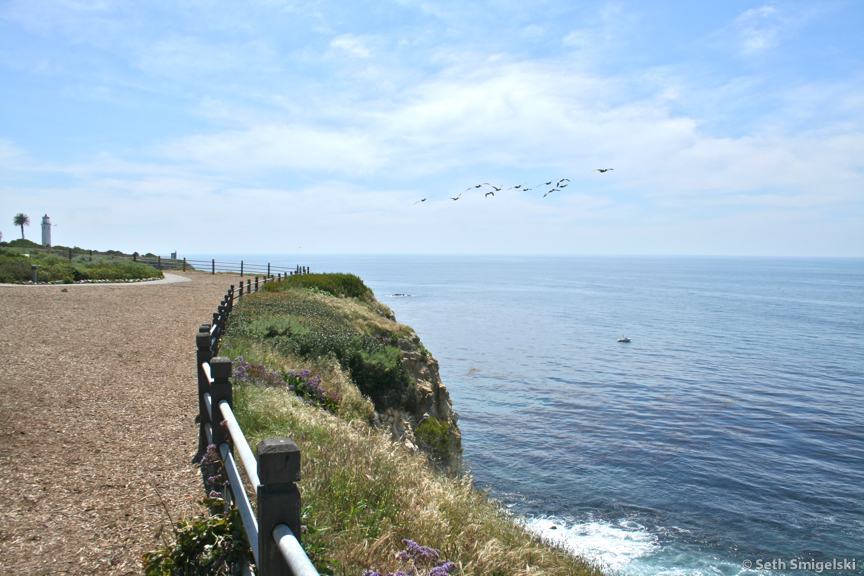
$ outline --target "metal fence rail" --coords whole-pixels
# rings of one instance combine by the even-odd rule
[[[253,452],[234,414],[231,382],[232,364],[230,359],[218,356],[220,341],[235,302],[258,290],[265,283],[283,281],[290,273],[280,271],[276,277],[267,275],[261,283],[255,276],[254,290],[251,280],[236,293],[232,284],[218,306],[211,323],[201,325],[196,336],[196,368],[198,376],[199,416],[199,449],[195,460],[199,462],[209,444],[217,445],[228,480],[226,499],[237,507],[259,576],[319,576],[300,543],[300,494],[296,483],[300,478],[300,450],[290,438],[274,438],[262,440]],[[239,456],[246,478],[254,493],[256,504],[254,510],[235,459],[235,453]]]

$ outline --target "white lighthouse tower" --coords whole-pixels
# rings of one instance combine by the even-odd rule
[[[45,214],[42,219],[42,247],[51,247],[51,224],[49,216]]]

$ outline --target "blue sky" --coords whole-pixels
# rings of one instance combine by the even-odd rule
[[[510,0],[483,2],[353,2],[254,0],[249,2],[77,0],[13,0],[0,2],[0,226],[6,240],[19,237],[11,218],[22,210],[32,217],[28,237],[38,238],[38,218],[46,212],[53,218],[55,243],[156,252],[335,253],[695,254],[864,257],[864,3],[859,1],[767,2],[533,2]],[[511,189],[569,177],[570,185],[543,198],[544,188]],[[472,187],[456,202],[449,198],[481,181],[503,186],[493,199]]]

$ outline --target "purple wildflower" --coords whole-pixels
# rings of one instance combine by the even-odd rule
[[[402,541],[406,548],[404,552],[407,556],[406,561],[409,557],[416,563],[423,563],[430,564],[438,562],[440,558],[440,554],[438,550],[429,547],[423,546],[412,540],[408,539],[403,539]],[[400,555],[400,561],[402,558],[401,553]]]
[[[336,411],[341,400],[340,394],[327,392],[321,385],[321,377],[313,374],[309,369],[295,370],[290,370],[283,373],[270,369],[262,364],[250,363],[241,356],[234,359],[234,378],[238,381],[273,387],[285,387],[310,403],[319,405],[332,412]]]
[[[450,561],[447,561],[431,569],[428,576],[447,576],[457,568],[456,564]]]
[[[365,570],[362,576],[382,576],[380,572],[373,570]]]

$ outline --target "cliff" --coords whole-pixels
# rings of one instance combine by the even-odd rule
[[[461,436],[447,388],[441,380],[437,362],[410,327],[396,322],[393,312],[376,298],[357,276],[341,274],[312,274],[289,277],[284,281],[267,284],[265,290],[245,299],[232,315],[225,343],[232,357],[242,356],[244,362],[258,362],[282,373],[303,394],[313,400],[318,394],[321,405],[348,420],[361,419],[389,432],[392,438],[412,450],[425,452],[434,463],[452,472],[461,468]]]

